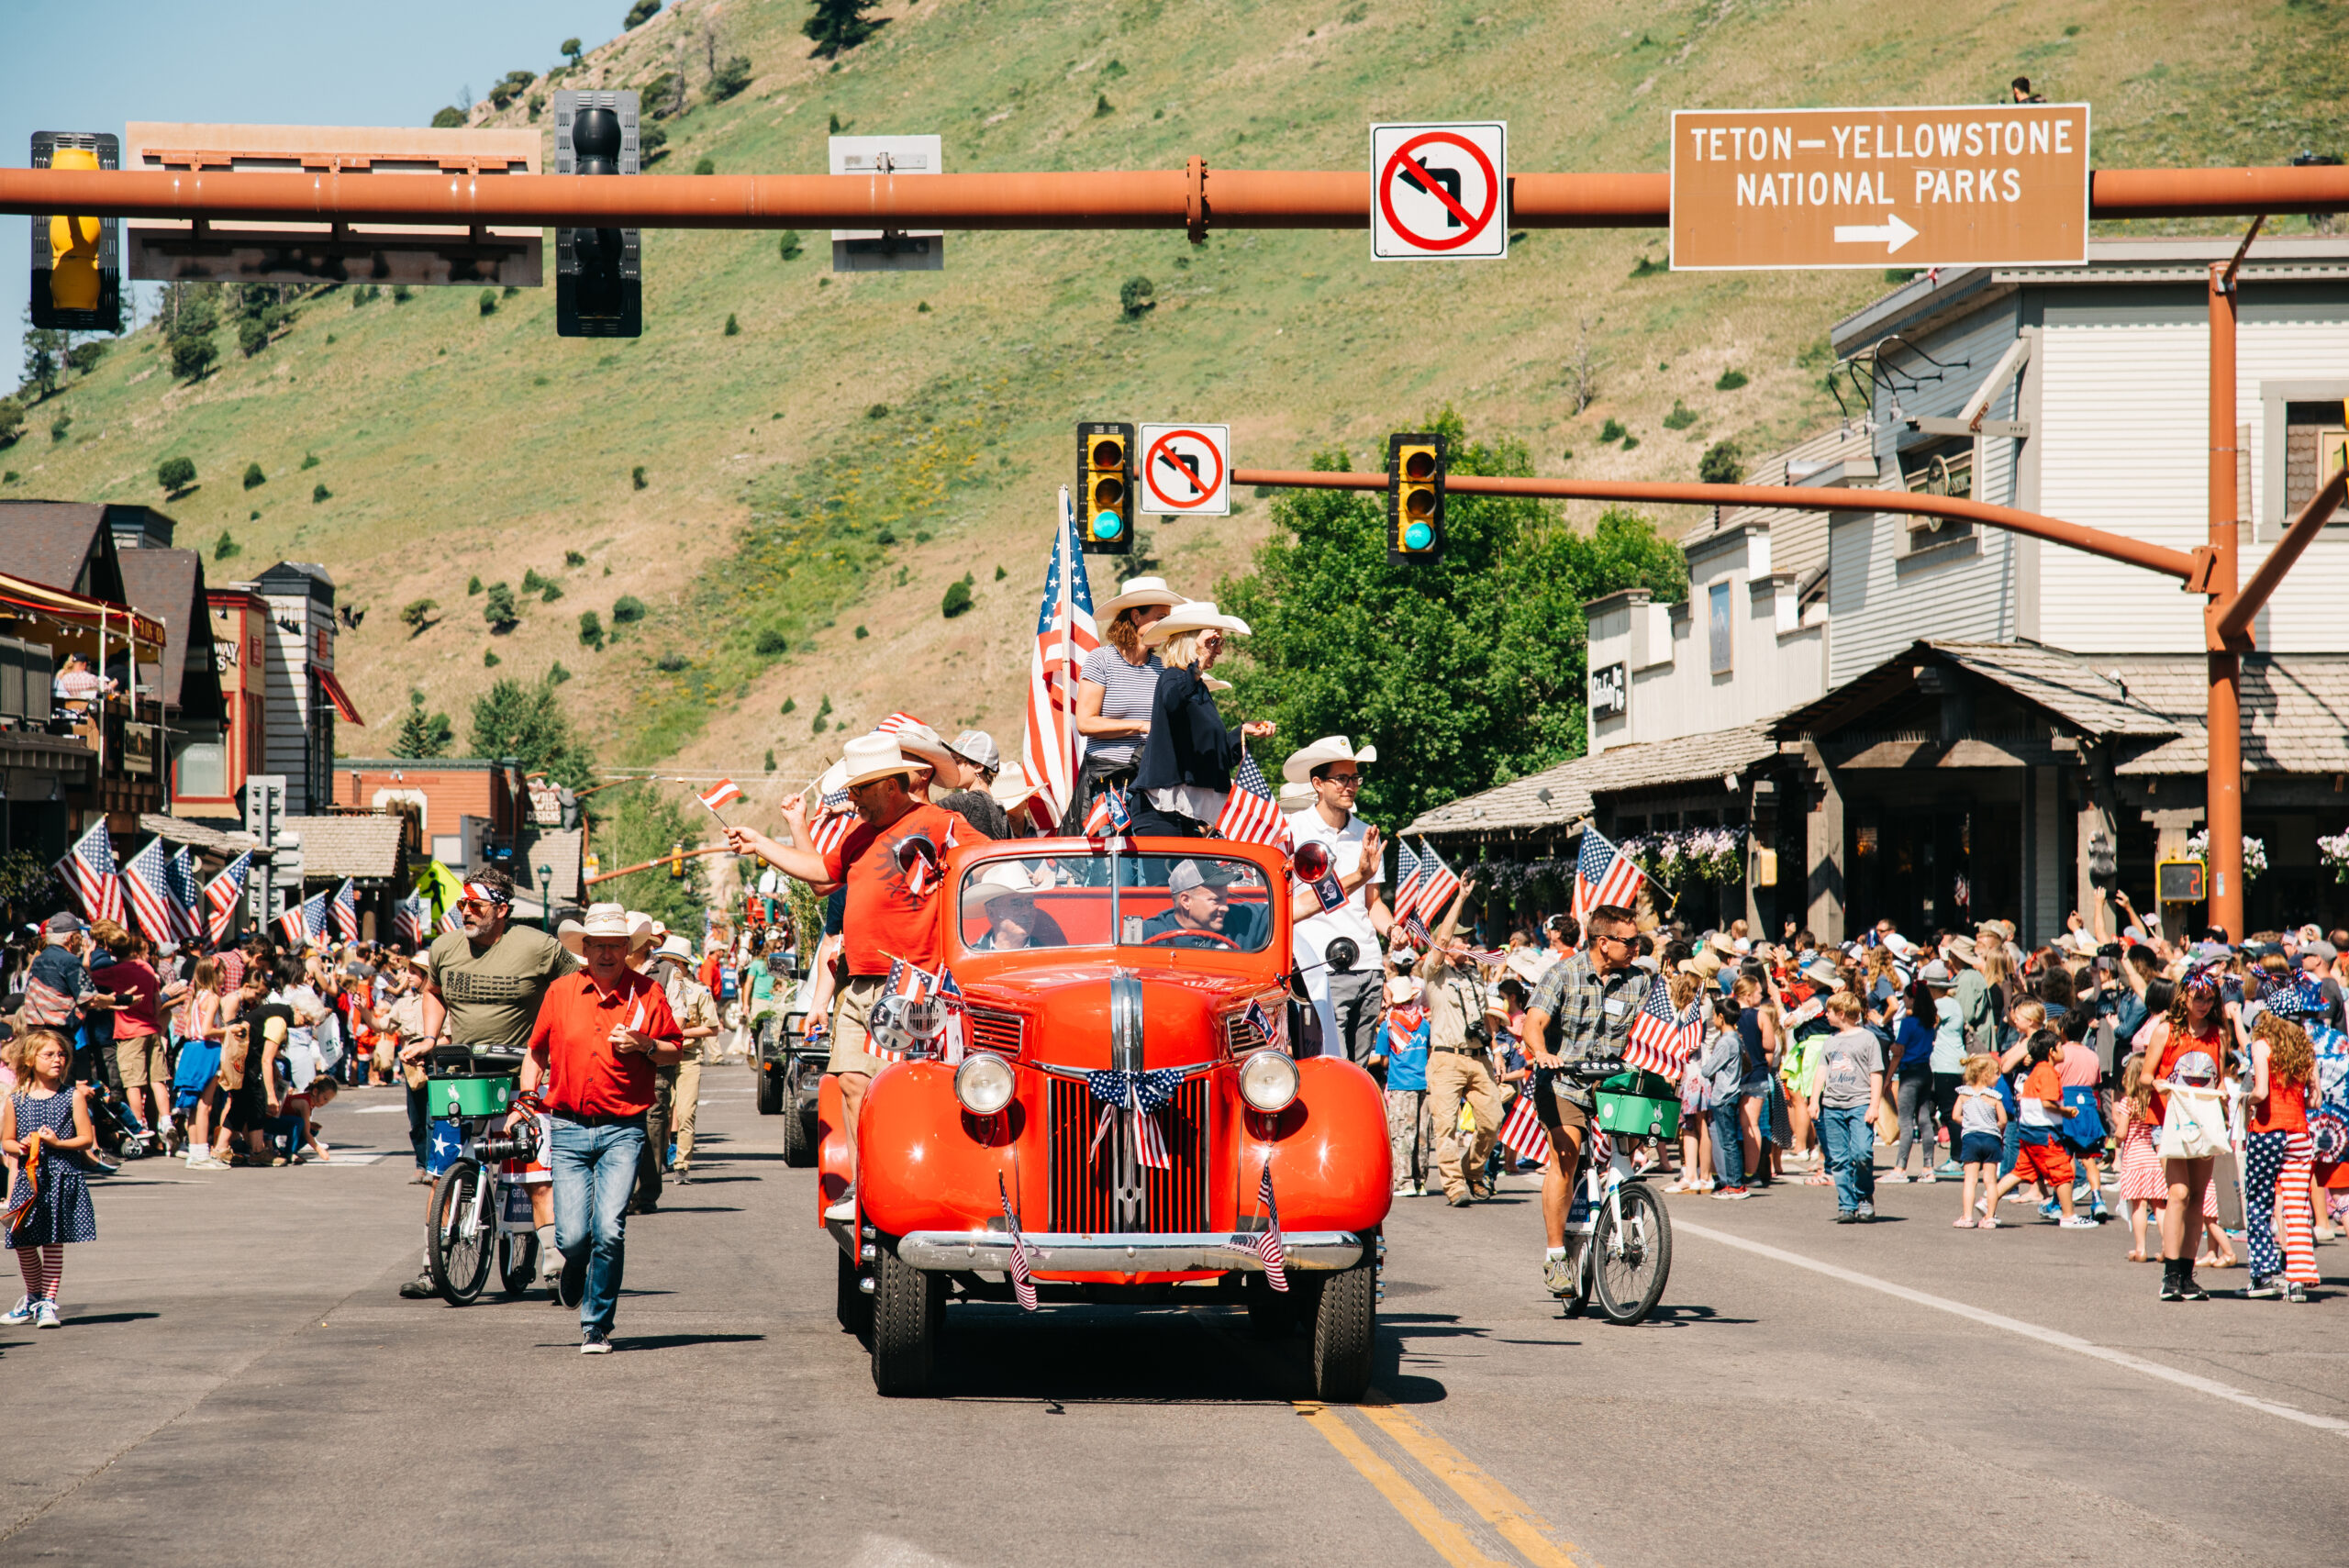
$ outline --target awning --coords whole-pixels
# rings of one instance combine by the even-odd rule
[[[340,716],[348,722],[364,728],[365,722],[332,672],[321,669],[316,671],[323,689]]]
[[[160,622],[124,606],[0,573],[0,603],[51,618],[55,621],[98,631],[108,637],[128,639],[158,658],[167,639]]]

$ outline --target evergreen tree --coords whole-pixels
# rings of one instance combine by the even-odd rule
[[[866,16],[877,0],[815,0],[813,13],[803,27],[803,32],[815,42],[814,56],[835,57],[865,42],[880,26]]]
[[[592,752],[573,733],[549,685],[500,678],[473,706],[470,742],[475,755],[492,759],[517,758],[526,773],[543,771],[555,782],[581,791],[594,783]]]
[[[453,723],[446,713],[427,713],[422,690],[412,688],[409,694],[409,708],[397,729],[391,749],[392,756],[404,759],[439,758],[447,756],[453,742]]]

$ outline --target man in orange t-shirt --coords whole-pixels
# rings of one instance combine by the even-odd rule
[[[811,847],[806,796],[793,795],[783,806],[796,844],[787,847],[755,830],[729,825],[729,843],[736,853],[752,853],[800,881],[818,885],[846,884],[843,936],[849,979],[837,996],[829,1027],[831,1049],[827,1071],[839,1078],[852,1162],[863,1093],[884,1063],[869,1052],[871,1010],[882,995],[894,959],[936,973],[944,962],[938,896],[944,858],[963,818],[919,799],[911,790],[914,776],[930,764],[905,755],[894,735],[876,733],[848,740],[843,751],[846,789],[860,818],[835,848],[822,853]],[[852,1219],[855,1213],[853,1186],[826,1211],[826,1218]]]
[[[529,1042],[520,1095],[507,1121],[508,1132],[542,1111],[552,1124],[546,1161],[552,1173],[556,1244],[563,1257],[565,1285],[580,1291],[583,1354],[607,1353],[623,1272],[626,1214],[646,1140],[646,1118],[654,1102],[655,1067],[677,1062],[683,1051],[682,1032],[660,984],[626,963],[633,938],[627,910],[619,904],[596,904],[577,928],[566,924],[564,940],[587,967],[551,982],[540,1006]]]

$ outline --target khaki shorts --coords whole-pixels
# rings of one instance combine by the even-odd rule
[[[866,1051],[871,1040],[869,1015],[874,1003],[882,995],[886,981],[883,975],[852,976],[839,992],[830,1021],[830,1053],[827,1067],[828,1073],[874,1074],[888,1063]]]
[[[115,1057],[121,1083],[127,1088],[142,1085],[160,1086],[168,1092],[173,1083],[168,1057],[166,1038],[161,1034],[150,1034],[128,1039],[118,1039],[114,1043]]]
[[[1586,1131],[1590,1119],[1589,1113],[1560,1091],[1564,1077],[1561,1074],[1551,1082],[1549,1093],[1535,1096],[1534,1107],[1539,1120],[1553,1134],[1562,1129],[1571,1129],[1576,1133],[1578,1140],[1586,1142]]]

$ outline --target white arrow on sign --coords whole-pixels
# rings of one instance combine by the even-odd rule
[[[1895,253],[1919,232],[1894,213],[1887,213],[1886,224],[1878,226],[1860,225],[1834,227],[1833,236],[1836,242],[1887,242],[1887,254]]]

